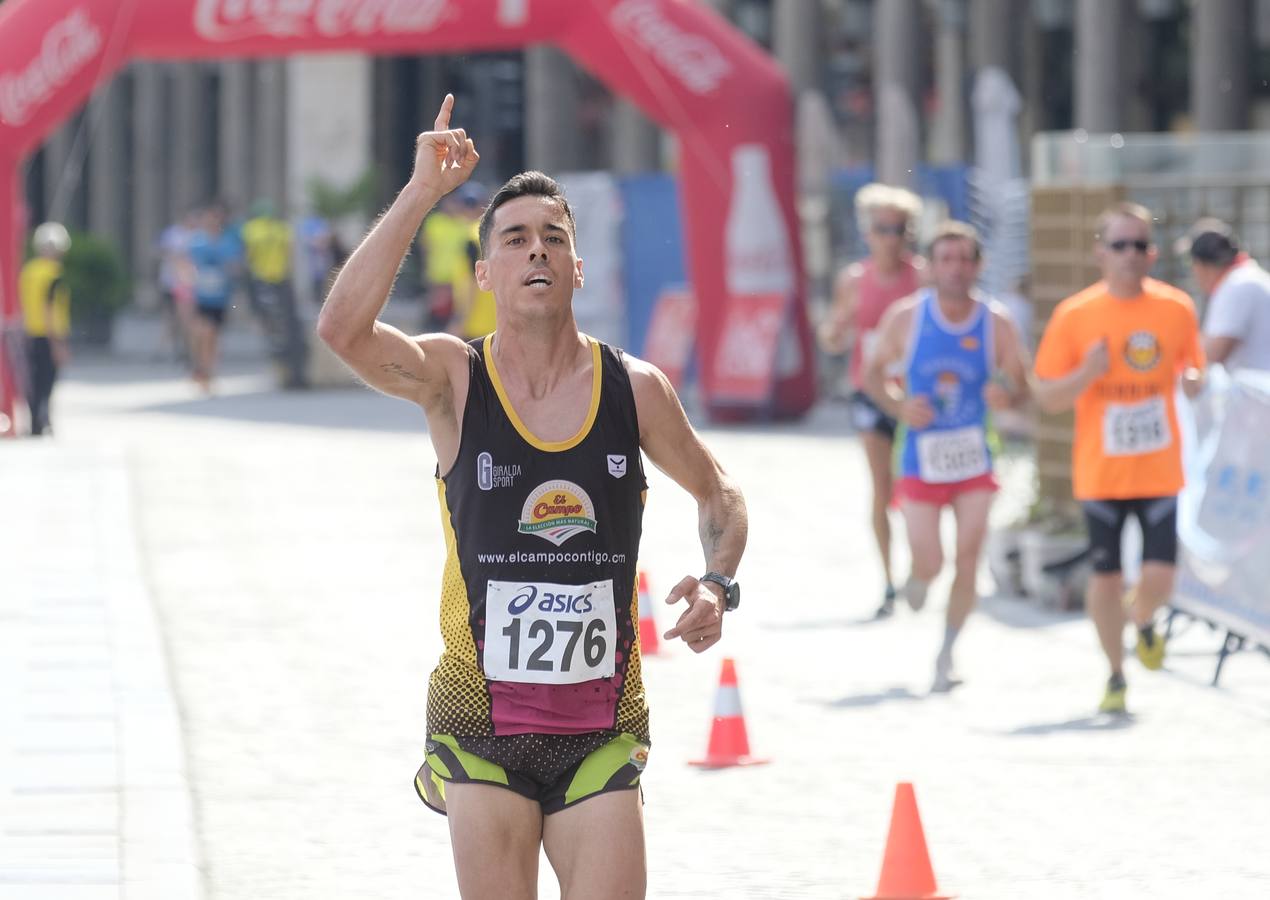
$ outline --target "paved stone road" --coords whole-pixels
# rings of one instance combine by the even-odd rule
[[[827,407],[799,427],[709,429],[707,439],[747,492],[753,526],[744,568],[745,602],[720,649],[736,658],[753,749],[774,759],[770,766],[705,774],[685,764],[704,749],[721,652],[699,657],[673,646],[647,664],[656,740],[646,785],[651,897],[841,898],[868,894],[876,884],[895,782],[913,780],[940,886],[969,898],[1256,898],[1270,896],[1270,765],[1270,663],[1249,653],[1229,661],[1220,690],[1207,687],[1219,638],[1196,626],[1180,637],[1163,674],[1130,669],[1132,720],[1110,722],[1091,715],[1104,678],[1091,626],[1079,617],[1042,613],[1016,600],[989,600],[963,636],[960,657],[967,684],[949,696],[927,696],[945,582],[936,585],[934,610],[869,624],[880,589],[865,524],[866,472],[841,407]],[[441,548],[431,452],[419,415],[406,404],[357,391],[280,395],[251,371],[227,380],[221,396],[200,400],[163,368],[81,363],[59,393],[60,436],[37,449],[0,447],[1,483],[8,489],[81,458],[129,480],[139,579],[156,608],[179,705],[203,887],[212,899],[456,896],[444,819],[424,809],[410,787],[421,749],[426,678],[440,650],[434,619]],[[642,560],[658,591],[700,568],[693,503],[657,472],[652,474]],[[14,641],[32,648],[32,628],[73,641],[100,630],[104,612],[90,608],[70,616],[5,600],[3,614],[23,622]],[[103,885],[118,877],[113,807],[69,809],[49,803],[38,814],[54,824],[94,816],[103,834],[66,853],[96,861]],[[128,753],[135,735],[89,719],[73,739]],[[23,869],[7,860],[22,839],[20,815],[4,817],[0,891]],[[92,530],[55,530],[66,559],[94,546]],[[6,710],[32,695],[5,679]],[[19,559],[38,588],[50,568]],[[96,642],[91,651],[102,665],[116,649]],[[542,897],[558,894],[544,862]],[[73,768],[82,786],[94,779],[92,765]]]

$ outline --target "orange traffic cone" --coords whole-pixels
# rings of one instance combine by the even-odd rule
[[[897,783],[891,822],[878,887],[875,895],[861,900],[950,900],[951,896],[939,893],[929,857],[912,783]]]
[[[658,655],[660,648],[660,642],[654,618],[652,598],[649,587],[647,573],[641,569],[638,573],[638,591],[639,635],[640,651],[643,656]]]
[[[691,765],[707,768],[718,768],[765,764],[769,759],[751,757],[734,664],[732,658],[723,658],[715,705],[715,712],[709,738],[707,753],[704,759],[690,761]]]

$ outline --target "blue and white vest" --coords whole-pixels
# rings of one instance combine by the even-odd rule
[[[900,477],[914,477],[928,483],[955,483],[992,472],[992,455],[988,440],[989,412],[983,393],[994,372],[994,358],[992,317],[986,301],[978,300],[970,317],[954,325],[944,318],[933,290],[926,289],[915,311],[903,371],[908,396],[925,395],[936,415],[927,428],[904,427],[898,452]]]

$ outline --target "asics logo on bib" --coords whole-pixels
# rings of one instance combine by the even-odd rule
[[[613,676],[616,670],[618,633],[612,579],[577,585],[494,581],[487,581],[482,656],[483,671],[489,680],[545,684],[573,684]]]
[[[536,603],[538,612],[570,613],[581,614],[592,612],[591,591],[577,594],[542,591],[535,585],[527,585],[508,602],[508,613],[519,616]]]

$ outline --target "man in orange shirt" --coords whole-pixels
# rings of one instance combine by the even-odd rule
[[[1157,258],[1150,212],[1137,204],[1121,203],[1105,211],[1099,219],[1094,250],[1104,279],[1060,303],[1047,326],[1036,356],[1034,394],[1042,408],[1053,413],[1075,407],[1073,475],[1074,497],[1082,503],[1088,525],[1094,569],[1087,593],[1087,605],[1112,670],[1100,712],[1124,713],[1126,688],[1122,668],[1126,607],[1122,605],[1121,532],[1128,515],[1136,515],[1143,532],[1143,571],[1126,612],[1138,630],[1137,656],[1148,669],[1160,669],[1164,654],[1163,638],[1154,632],[1153,616],[1172,593],[1177,545],[1176,506],[1183,479],[1179,432],[1173,397],[1179,376],[1188,395],[1199,389],[1204,358],[1194,306],[1188,294],[1146,276]]]

